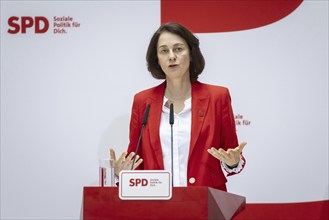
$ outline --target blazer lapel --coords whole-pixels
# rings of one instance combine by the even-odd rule
[[[192,114],[191,135],[189,157],[189,159],[191,155],[198,139],[202,126],[206,115],[209,104],[209,95],[207,91],[208,90],[203,89],[202,84],[199,82],[193,82],[192,85]]]
[[[154,88],[154,92],[147,99],[148,103],[150,103],[150,108],[148,124],[149,126],[149,131],[151,146],[153,150],[154,155],[156,159],[155,163],[157,163],[159,168],[160,169],[164,169],[163,159],[161,145],[159,133],[159,130],[161,117],[163,101],[165,86],[165,82]]]

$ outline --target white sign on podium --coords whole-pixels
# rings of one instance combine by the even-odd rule
[[[119,195],[120,199],[125,200],[169,200],[172,196],[172,188],[171,173],[167,171],[159,170],[139,170],[131,171],[125,170],[120,172],[119,177]]]

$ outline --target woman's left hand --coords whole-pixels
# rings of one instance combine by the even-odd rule
[[[240,154],[241,154],[243,149],[247,143],[246,142],[242,142],[240,145],[233,149],[229,149],[226,151],[221,148],[217,149],[213,147],[207,150],[213,156],[219,160],[223,162],[227,165],[231,167],[236,167],[240,160]]]

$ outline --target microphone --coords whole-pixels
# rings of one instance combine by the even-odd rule
[[[169,122],[171,126],[174,124],[174,110],[173,103],[171,103],[170,106],[170,113]]]
[[[174,186],[174,182],[173,165],[173,132],[174,116],[174,107],[172,102],[170,105],[170,106],[169,123],[171,127],[171,166],[172,182],[172,187]]]
[[[144,113],[143,121],[142,122],[142,126],[145,126],[147,124],[150,107],[150,104],[148,104]]]
[[[131,168],[132,171],[136,160],[136,154],[137,154],[140,143],[142,136],[145,125],[147,124],[150,107],[150,104],[148,104],[144,113],[144,116],[142,122],[142,126],[138,141],[136,148],[134,157],[133,162]]]

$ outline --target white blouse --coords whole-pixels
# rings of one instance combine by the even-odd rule
[[[184,109],[178,114],[174,113],[173,136],[173,180],[174,186],[187,186],[187,163],[189,151],[190,142],[191,126],[191,98],[184,101]],[[171,126],[169,123],[169,108],[165,105],[168,100],[166,97],[164,97],[160,125],[160,139],[162,148],[162,152],[165,170],[171,171]]]

